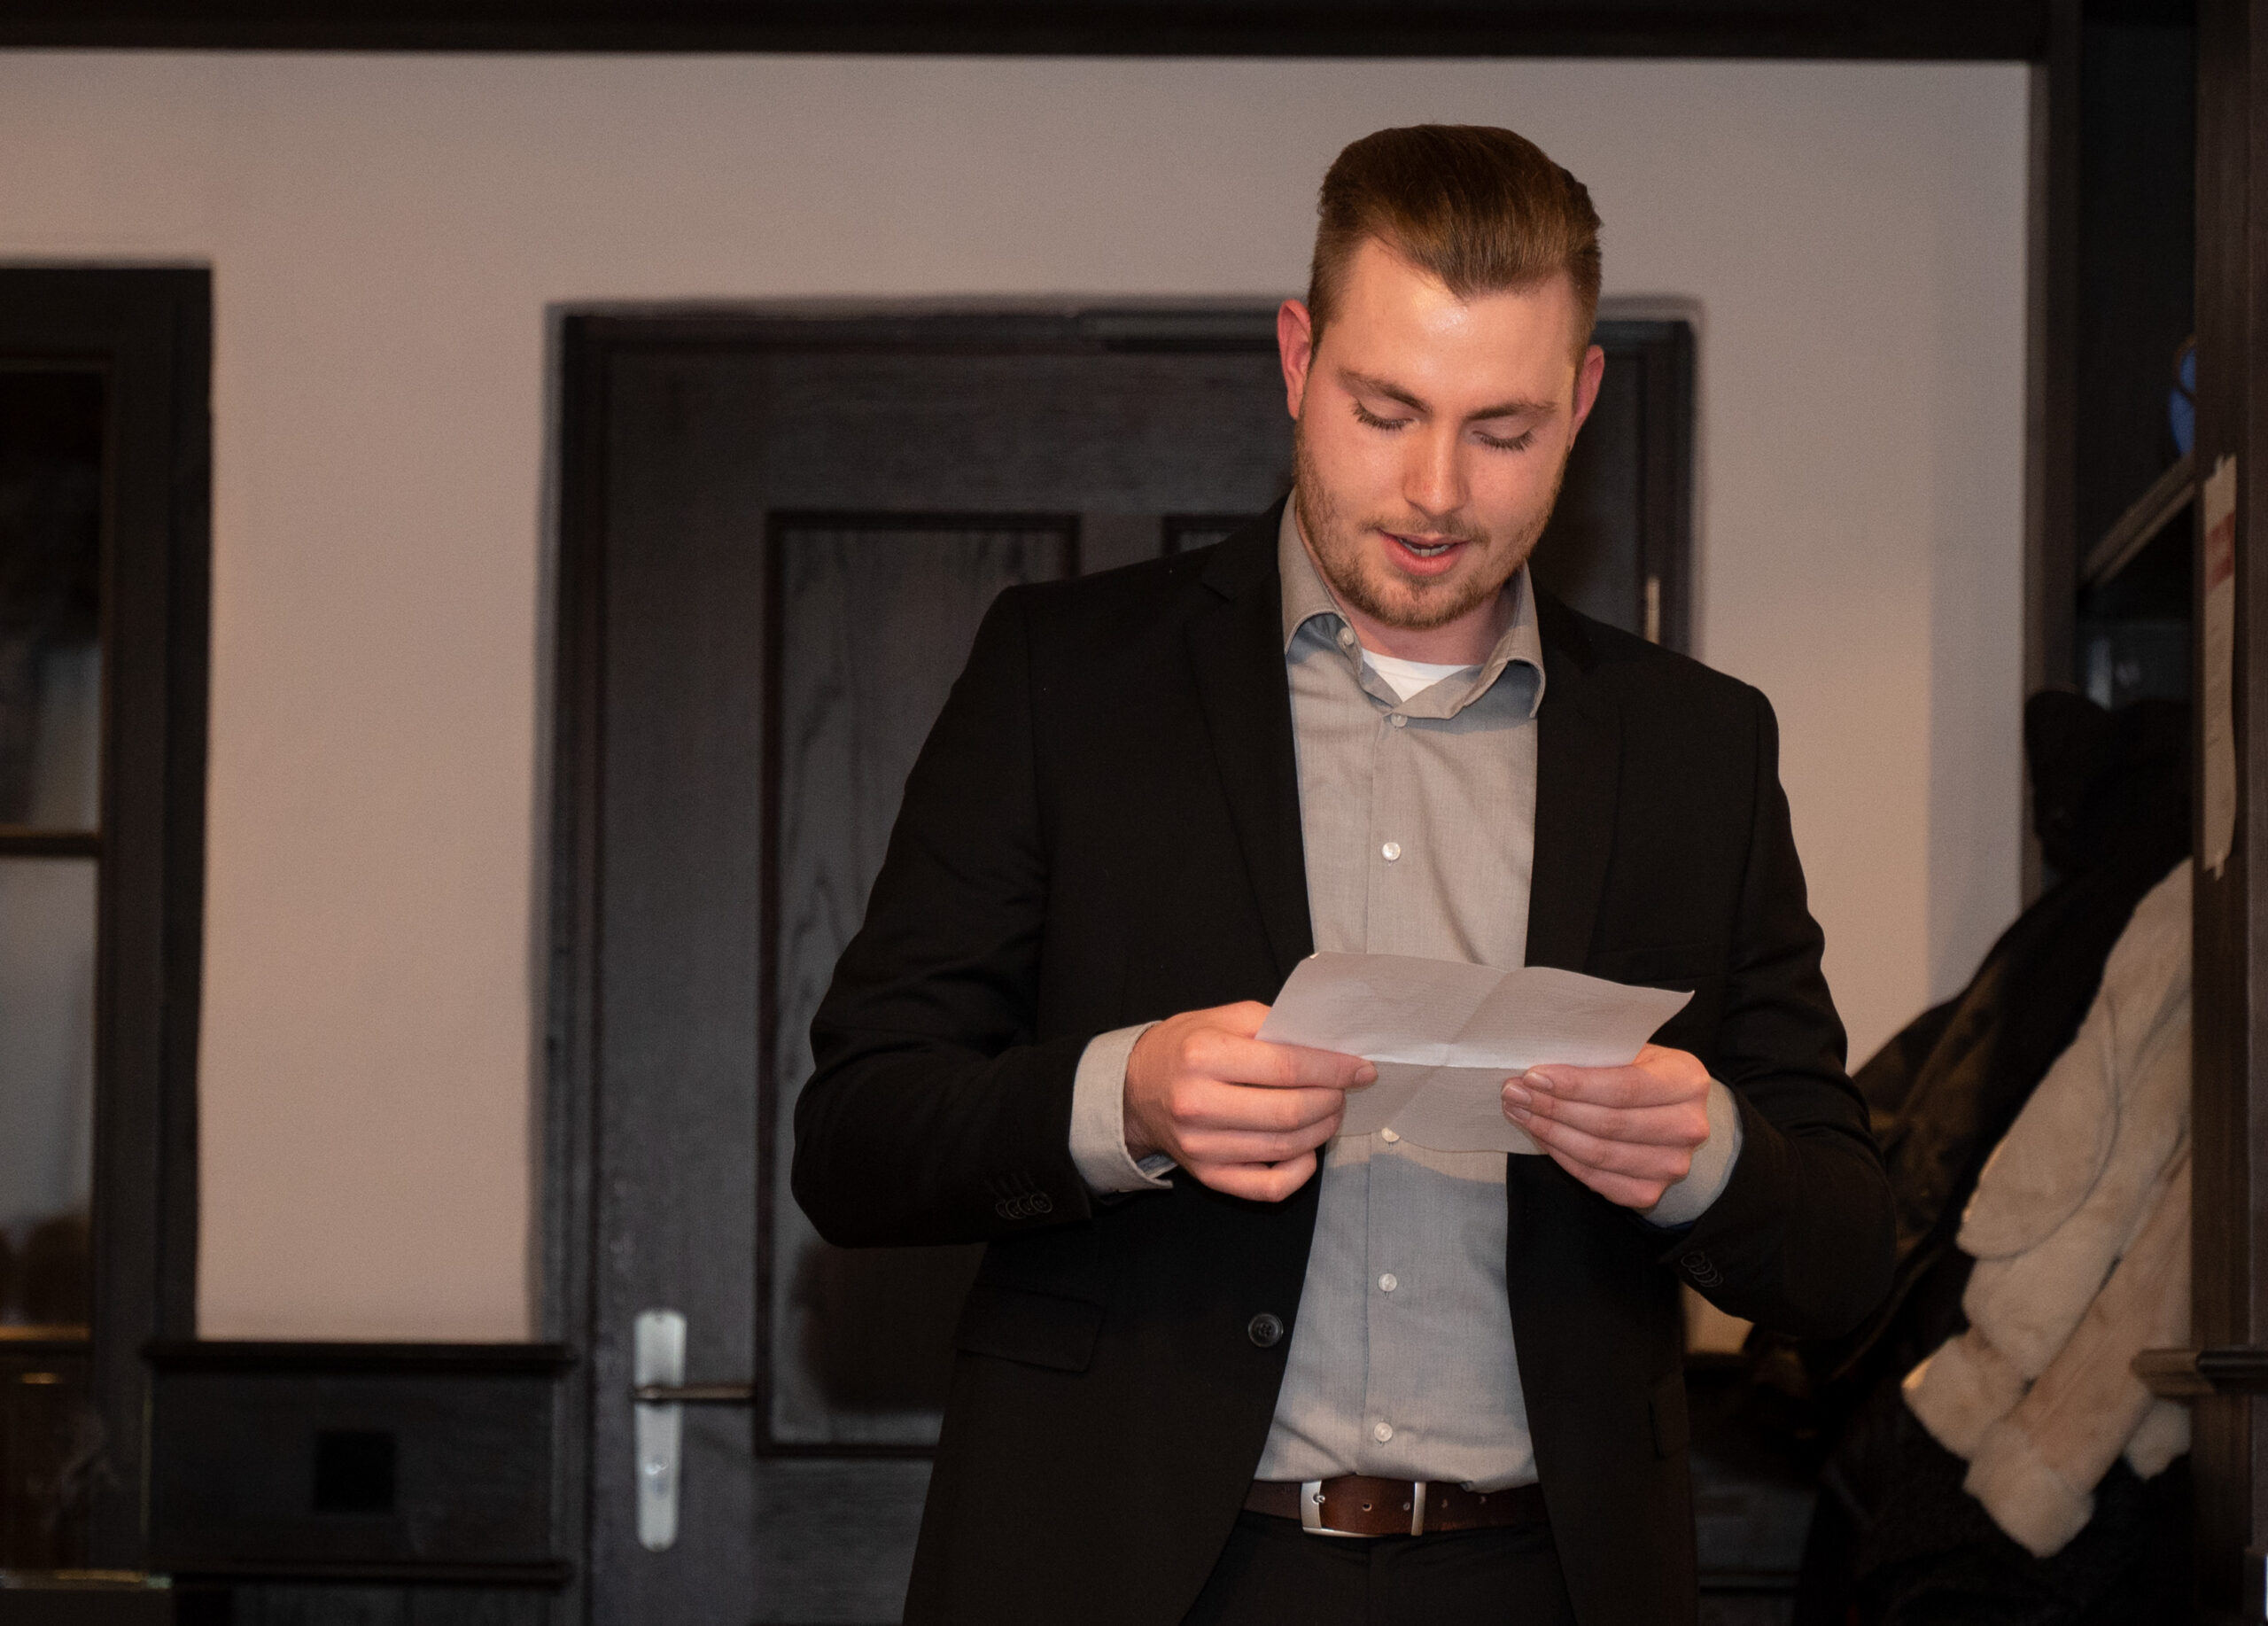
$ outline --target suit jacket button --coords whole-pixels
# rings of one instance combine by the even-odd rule
[[[1274,1346],[1282,1339],[1285,1330],[1284,1322],[1273,1313],[1262,1312],[1253,1317],[1247,1326],[1247,1335],[1254,1344],[1263,1349]]]

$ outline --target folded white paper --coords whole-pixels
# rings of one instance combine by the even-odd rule
[[[1502,1112],[1501,1088],[1507,1078],[1536,1065],[1617,1066],[1629,1063],[1651,1035],[1689,1000],[1690,993],[1628,986],[1557,969],[1533,967],[1508,972],[1462,962],[1392,955],[1320,953],[1301,961],[1286,982],[1258,1034],[1262,1039],[1360,1055],[1378,1066],[1377,1083],[1348,1093],[1340,1135],[1368,1135],[1388,1127],[1414,1144],[1442,1151],[1487,1150],[1534,1154],[1541,1149]]]

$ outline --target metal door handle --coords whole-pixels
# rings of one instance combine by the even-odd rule
[[[633,1432],[638,1537],[649,1551],[664,1552],[674,1544],[678,1534],[682,1421],[680,1404],[641,1402],[635,1406]],[[633,1334],[633,1382],[639,1389],[665,1390],[682,1384],[687,1319],[676,1311],[649,1309],[636,1315]]]
[[[756,1387],[750,1383],[686,1384],[683,1380],[687,1323],[681,1312],[651,1308],[636,1316],[633,1333],[633,1388],[639,1540],[649,1551],[662,1552],[672,1546],[678,1535],[683,1405],[739,1405],[753,1404]]]
[[[634,1385],[632,1389],[633,1400],[642,1404],[681,1404],[742,1405],[755,1404],[756,1389],[752,1383],[672,1384],[656,1382]]]

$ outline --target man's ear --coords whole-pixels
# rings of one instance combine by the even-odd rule
[[[1588,347],[1579,366],[1573,404],[1573,424],[1571,434],[1580,430],[1594,406],[1603,380],[1605,361],[1604,349],[1595,344]]]
[[[1299,419],[1313,353],[1313,327],[1310,313],[1302,300],[1286,299],[1279,307],[1277,324],[1279,355],[1286,392],[1287,410],[1293,420]]]

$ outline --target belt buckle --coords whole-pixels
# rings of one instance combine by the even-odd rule
[[[1368,1539],[1373,1533],[1337,1529],[1323,1523],[1324,1482],[1320,1479],[1301,1482],[1299,1497],[1301,1525],[1304,1533],[1342,1538]],[[1410,1482],[1413,1491],[1409,1534],[1414,1537],[1425,1534],[1425,1516],[1429,1482]]]

